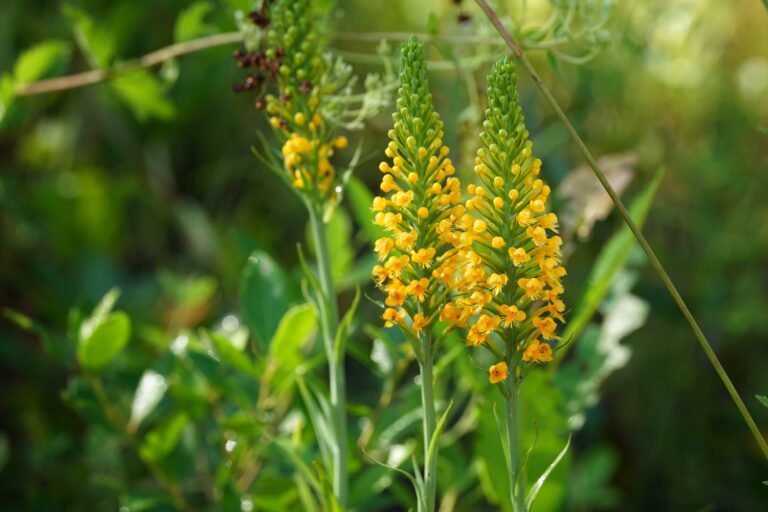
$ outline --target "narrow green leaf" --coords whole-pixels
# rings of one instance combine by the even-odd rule
[[[116,47],[113,35],[106,24],[97,22],[84,11],[70,4],[65,4],[63,8],[64,16],[68,19],[73,30],[79,47],[92,67],[104,69],[109,67],[116,53]]]
[[[156,77],[146,70],[143,69],[114,78],[110,83],[112,89],[124,104],[130,108],[139,121],[145,121],[152,118],[166,121],[175,115],[175,107],[165,96],[161,83]]]
[[[302,304],[293,307],[287,311],[281,320],[270,344],[270,356],[287,370],[293,370],[302,362],[301,350],[303,345],[314,336],[317,328],[317,316],[313,307],[308,304]]]
[[[534,502],[538,493],[548,477],[551,473],[564,457],[566,454],[571,442],[572,435],[569,434],[569,436],[565,446],[555,459],[534,484],[529,491],[526,501],[526,508],[530,509]]]
[[[78,343],[77,352],[78,361],[83,368],[90,371],[99,371],[112,361],[123,349],[129,340],[131,332],[131,321],[126,313],[120,311],[110,314],[98,323],[86,322],[87,326],[81,329],[81,336]]]
[[[169,419],[162,423],[147,434],[139,448],[139,452],[142,459],[155,462],[162,460],[170,454],[179,442],[185,428],[189,422],[189,417],[184,413],[177,413]]]
[[[624,265],[636,241],[628,227],[623,226],[618,233],[614,235],[601,251],[596,260],[587,281],[586,291],[580,300],[570,318],[562,337],[567,340],[576,338],[587,324],[608,292],[615,276]],[[642,228],[664,174],[664,169],[660,168],[656,173],[653,179],[633,202],[630,207],[630,214],[640,228]],[[565,350],[559,352],[561,358]]]
[[[39,337],[48,353],[60,362],[68,365],[72,360],[71,354],[68,353],[62,340],[57,339],[56,336],[40,323],[25,315],[19,312],[9,308],[2,308],[3,315],[22,329],[34,333]]]
[[[766,136],[768,136],[768,127],[758,127],[757,130],[762,134]],[[768,0],[763,0],[766,2],[768,2]]]
[[[239,302],[241,315],[244,321],[254,335],[261,349],[265,351],[278,326],[280,320],[287,310],[289,303],[289,296],[287,284],[287,278],[283,270],[268,254],[262,251],[255,251],[250,256],[242,272],[239,289]]]
[[[28,49],[21,54],[15,63],[13,75],[17,85],[25,84],[37,81],[41,79],[56,75],[63,72],[70,57],[71,49],[69,44],[62,41],[50,40],[38,44]]]
[[[340,323],[335,336],[333,354],[335,361],[340,362],[345,351],[345,344],[348,333],[349,327],[354,317],[360,298],[360,289],[356,287],[356,291],[351,305],[344,315]]]
[[[327,420],[330,407],[326,399],[322,394],[317,393],[310,389],[307,382],[303,378],[299,378],[297,381],[299,391],[309,414],[323,461],[327,467],[331,467],[333,458],[331,451],[335,437],[333,433],[331,423]]]
[[[384,462],[378,460],[373,457],[363,449],[361,449],[364,456],[373,463],[398,473],[409,480],[413,486],[417,496],[418,512],[426,511],[426,508],[424,485],[423,480],[419,474],[417,464],[415,460],[412,461],[415,469],[414,474],[412,474],[398,467],[390,465]]]
[[[181,42],[186,41],[211,34],[215,31],[215,27],[205,22],[205,18],[213,11],[214,7],[212,3],[208,1],[199,1],[193,3],[180,12],[177,18],[174,29],[174,38],[176,42]]]
[[[282,451],[288,458],[294,466],[318,494],[322,491],[321,484],[311,469],[301,457],[296,447],[291,444],[286,438],[274,438],[274,445]]]
[[[453,401],[450,401],[444,412],[441,416],[437,424],[430,440],[429,446],[427,452],[427,459],[431,461],[431,458],[435,456],[438,444],[439,437],[443,430],[449,414],[453,404]]]
[[[759,402],[763,405],[768,408],[768,396],[762,395],[755,395]]]

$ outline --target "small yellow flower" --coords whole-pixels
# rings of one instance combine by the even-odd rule
[[[506,274],[499,274],[493,273],[488,277],[487,284],[490,289],[494,295],[498,295],[502,291],[503,287],[507,284],[508,278]]]
[[[421,313],[416,313],[413,318],[413,331],[418,335],[419,331],[425,327],[428,323],[427,318]]]
[[[508,366],[506,362],[501,362],[493,365],[489,368],[489,377],[490,383],[495,384],[502,382],[507,378],[508,374]]]
[[[527,318],[525,312],[518,309],[517,306],[505,304],[498,307],[498,311],[503,317],[502,323],[504,327],[518,326],[518,325]]]
[[[542,343],[537,339],[533,339],[523,353],[523,361],[528,362],[547,362],[552,361],[553,358],[551,346],[546,343]]]

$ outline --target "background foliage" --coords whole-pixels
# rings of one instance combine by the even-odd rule
[[[313,438],[298,395],[313,394],[312,368],[319,364],[313,312],[302,304],[296,243],[304,243],[306,218],[295,196],[249,153],[264,120],[253,109],[253,96],[231,94],[231,83],[242,79],[230,56],[233,46],[221,46],[97,86],[14,101],[4,113],[0,135],[0,305],[36,319],[31,333],[28,319],[9,313],[0,323],[0,367],[5,381],[0,399],[0,510],[27,510],[156,510],[173,508],[172,493],[182,488],[191,504],[217,503],[220,510],[279,509],[305,501],[309,477],[296,476],[288,459],[311,465]],[[751,396],[768,393],[768,377],[761,362],[768,356],[768,204],[763,197],[768,181],[768,88],[768,13],[759,1],[654,1],[617,4],[607,41],[571,41],[563,51],[531,51],[536,64],[596,155],[631,155],[607,161],[636,208],[660,166],[666,170],[648,215],[646,233],[689,302],[760,425],[768,424],[768,412]],[[577,429],[570,457],[542,494],[536,510],[668,510],[689,509],[760,510],[768,498],[767,477],[759,452],[671,300],[635,250],[626,245],[629,261],[614,273],[609,295],[549,387],[547,371],[531,375],[527,410],[538,426],[537,448],[529,464],[540,471],[562,447],[568,428]],[[53,2],[8,0],[0,11],[0,94],[6,94],[10,80],[29,81],[87,67],[105,67],[174,42],[234,29],[234,11],[251,2],[112,1]],[[396,335],[375,329],[377,309],[363,299],[350,343],[347,367],[353,428],[350,441],[394,465],[409,457],[418,420],[414,365],[406,363]],[[439,396],[454,401],[440,467],[442,500],[473,511],[503,496],[504,477],[489,403],[497,398],[455,338],[438,364],[445,376]],[[580,304],[596,259],[622,225],[587,181],[578,181],[581,160],[554,117],[521,72],[521,98],[537,152],[576,233],[570,254],[567,304]],[[342,1],[328,8],[337,36],[332,43],[360,73],[383,70],[376,55],[377,42],[351,41],[345,33],[431,31],[450,36],[493,34],[472,5],[402,1],[387,4]],[[433,91],[446,128],[446,142],[470,159],[488,65],[504,50],[497,45],[431,45]],[[358,167],[346,207],[331,223],[331,241],[345,306],[353,300],[355,283],[368,288],[370,226],[365,222],[365,199],[378,180],[375,157]],[[129,344],[113,362],[81,358],[81,366],[105,369],[98,382],[72,364],[73,341],[99,332],[83,333],[81,323],[114,285],[123,292],[104,322]],[[351,501],[382,510],[408,506],[411,492],[407,482],[359,456]],[[390,119],[383,113],[361,133],[366,154],[381,151]],[[570,61],[598,45],[601,51],[578,66]],[[545,2],[529,2],[534,27]],[[597,215],[568,198],[588,196]],[[254,298],[268,294],[270,311]],[[137,387],[149,402],[134,402]],[[507,2],[514,20],[518,2]]]

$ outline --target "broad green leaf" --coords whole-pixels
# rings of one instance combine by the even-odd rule
[[[139,121],[143,121],[153,118],[165,120],[172,118],[175,114],[175,107],[165,96],[161,83],[156,77],[146,70],[142,69],[115,78],[110,82],[110,86],[116,94],[132,111]]]
[[[116,47],[114,38],[108,26],[95,20],[83,10],[70,4],[65,4],[63,8],[64,15],[69,21],[73,29],[77,43],[92,67],[104,69],[109,67],[116,53]]]
[[[240,312],[244,322],[254,335],[261,349],[265,351],[278,326],[280,319],[288,309],[289,299],[286,275],[280,266],[267,254],[261,251],[256,251],[251,254],[242,273],[239,289],[239,298]]]
[[[112,361],[123,349],[129,340],[131,332],[131,321],[126,313],[120,311],[110,314],[94,326],[89,322],[88,328],[82,328],[77,350],[78,361],[83,368],[90,371],[99,371]]]
[[[174,41],[179,42],[186,41],[210,34],[215,30],[215,27],[205,22],[205,17],[213,11],[214,7],[212,3],[207,1],[198,1],[190,5],[181,11],[176,21],[174,29]]]
[[[619,232],[612,237],[599,254],[592,269],[587,281],[586,291],[577,305],[566,326],[562,339],[567,341],[577,337],[592,317],[609,290],[612,283],[619,270],[623,267],[633,247],[637,243],[632,233],[627,226],[623,226]],[[662,167],[656,173],[653,179],[632,203],[630,209],[631,216],[640,229],[642,228],[664,174]],[[561,350],[560,357],[565,354],[565,350]]]
[[[759,402],[766,407],[768,407],[768,396],[762,395],[755,395]]]
[[[51,40],[42,42],[23,52],[18,58],[14,67],[14,77],[17,85],[26,84],[61,73],[65,68],[70,55],[71,49],[69,44],[62,41]]]
[[[280,321],[277,330],[270,343],[270,356],[287,370],[294,370],[302,361],[301,352],[302,346],[315,334],[317,327],[317,317],[314,308],[308,304],[301,304],[293,307],[287,311]]]
[[[372,245],[379,238],[385,235],[384,229],[380,226],[373,224],[374,214],[371,208],[373,199],[373,195],[361,180],[353,176],[348,182],[346,188],[346,192],[353,215],[365,235],[367,240]]]
[[[156,462],[160,461],[169,455],[177,445],[189,420],[188,416],[184,413],[178,413],[173,416],[156,427],[147,434],[140,446],[139,452],[143,460]]]
[[[163,397],[167,389],[167,384],[165,378],[158,373],[152,370],[146,370],[143,374],[140,380],[134,395],[131,408],[131,414],[128,426],[129,430],[134,431],[139,427],[141,423],[156,407]]]

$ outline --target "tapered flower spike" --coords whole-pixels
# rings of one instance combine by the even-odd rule
[[[325,46],[318,31],[309,0],[277,0],[269,11],[272,16],[268,34],[269,47],[266,52],[266,57],[271,66],[270,72],[277,85],[277,95],[271,94],[266,97],[266,109],[270,117],[270,123],[276,131],[281,142],[284,168],[294,187],[314,200],[321,201],[332,198],[335,193],[336,171],[330,160],[335,150],[347,147],[347,137],[335,135],[335,128],[324,119],[320,108],[323,100],[323,84],[330,64],[323,54]]]
[[[428,85],[422,42],[412,37],[402,48],[401,86],[398,92],[397,111],[393,114],[394,126],[388,133],[390,141],[384,153],[391,160],[380,163],[379,169],[383,174],[380,188],[383,195],[375,198],[371,208],[376,212],[374,222],[386,230],[386,235],[375,242],[375,251],[379,261],[372,273],[378,287],[386,292],[384,319],[387,326],[398,324],[418,337],[421,330],[432,328],[446,300],[447,290],[451,281],[455,259],[453,222],[465,209],[460,203],[460,184],[448,154],[449,148],[443,145],[443,124],[434,108]]]
[[[560,263],[560,247],[563,241],[557,234],[557,217],[546,208],[551,188],[540,179],[541,160],[534,157],[517,96],[515,67],[511,60],[505,57],[497,62],[489,78],[488,105],[481,135],[482,146],[477,152],[474,170],[481,184],[467,186],[468,198],[465,204],[467,212],[456,224],[465,234],[458,247],[463,265],[460,295],[455,302],[456,317],[468,326],[467,345],[476,346],[504,342],[504,348],[490,347],[495,354],[505,354],[510,373],[520,360],[531,363],[552,361],[551,343],[558,339],[555,333],[558,321],[562,323],[565,306],[560,297],[564,290],[560,279],[567,273]],[[493,383],[505,380],[498,371],[498,364],[489,369]]]

